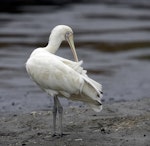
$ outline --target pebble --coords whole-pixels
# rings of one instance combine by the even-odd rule
[[[79,139],[75,139],[75,141],[82,141],[84,139],[81,138],[77,138]]]

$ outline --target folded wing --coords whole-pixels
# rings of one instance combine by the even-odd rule
[[[78,62],[74,62],[57,56],[40,50],[36,51],[38,52],[34,52],[28,60],[26,64],[26,68],[28,73],[35,82],[39,85],[41,89],[45,90],[49,95],[54,96],[55,94],[63,96],[69,99],[81,101],[88,103],[95,111],[99,112],[102,108],[101,102],[102,94],[102,85],[88,77],[85,70],[81,67],[82,63],[82,61]]]

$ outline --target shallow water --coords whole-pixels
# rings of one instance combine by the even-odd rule
[[[46,46],[50,32],[55,25],[62,24],[67,24],[73,28],[75,36],[75,43],[79,59],[84,61],[83,67],[88,70],[88,75],[102,84],[104,92],[104,100],[109,101],[130,100],[139,99],[145,97],[149,98],[150,92],[150,14],[150,9],[147,9],[139,7],[135,7],[128,4],[115,4],[111,5],[107,4],[71,5],[63,8],[48,6],[28,6],[19,8],[20,13],[0,13],[0,94],[0,112],[23,111],[27,112],[36,109],[44,109],[52,105],[52,99],[47,97],[46,93],[43,93],[29,78],[25,70],[24,65],[32,50],[40,46]],[[65,43],[63,43],[61,48],[57,54],[66,58],[73,59],[69,46]],[[78,105],[82,105],[82,103],[68,101],[62,98],[62,103],[67,106],[71,104]]]

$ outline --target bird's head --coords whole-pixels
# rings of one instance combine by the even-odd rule
[[[51,33],[50,38],[51,40],[52,37],[55,38],[59,39],[60,43],[61,42],[66,40],[69,44],[75,59],[75,61],[79,62],[78,61],[78,59],[74,44],[73,31],[69,26],[63,25],[59,25],[55,27],[54,27]]]

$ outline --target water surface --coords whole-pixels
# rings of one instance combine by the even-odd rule
[[[64,24],[71,26],[74,31],[75,43],[79,59],[84,61],[83,67],[88,70],[88,75],[103,85],[104,95],[104,100],[107,101],[132,100],[139,99],[145,97],[149,98],[150,92],[150,46],[150,10],[148,9],[137,7],[131,7],[128,3],[124,5],[113,4],[115,5],[101,4],[80,5],[82,4],[71,5],[64,8],[48,6],[28,6],[19,8],[21,13],[0,13],[0,94],[0,108],[1,112],[9,111],[25,111],[25,112],[37,109],[44,109],[52,105],[52,99],[47,97],[47,94],[40,90],[29,78],[25,70],[25,63],[30,54],[35,48],[45,46],[47,43],[50,32],[55,25]],[[63,43],[60,50],[56,54],[69,59],[73,59],[69,46],[65,43]],[[79,102],[73,102],[62,99],[62,103],[66,106],[71,105],[83,105]]]

